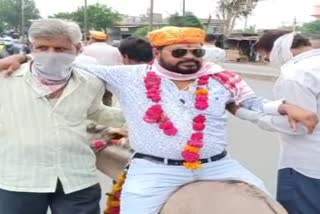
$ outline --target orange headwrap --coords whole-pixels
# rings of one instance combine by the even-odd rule
[[[183,43],[204,43],[205,37],[205,31],[199,28],[189,27],[176,27],[171,26],[167,27],[164,27],[160,29],[156,30],[153,31],[148,34],[148,38],[151,43],[154,47],[166,46],[167,45]]]
[[[93,31],[93,30],[88,33],[90,33],[90,37],[94,38],[92,39],[102,40],[106,40],[107,38],[107,34],[103,32],[99,31]]]

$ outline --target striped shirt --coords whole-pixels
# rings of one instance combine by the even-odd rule
[[[55,100],[49,100],[43,95],[43,91],[31,73],[27,63],[10,78],[0,78],[0,188],[10,191],[27,192],[55,192],[57,179],[61,180],[65,193],[81,190],[97,183],[96,170],[96,157],[90,146],[91,135],[86,132],[86,126],[93,120],[104,124],[119,125],[111,122],[119,119],[120,111],[109,107],[103,106],[101,101],[104,91],[103,83],[97,78],[92,75],[74,68],[72,76],[60,97]]]

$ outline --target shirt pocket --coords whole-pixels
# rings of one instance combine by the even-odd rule
[[[215,117],[223,116],[225,113],[226,104],[228,100],[228,96],[224,89],[218,89],[216,90],[209,91],[209,114],[213,115]]]
[[[55,113],[58,117],[63,118],[68,125],[78,125],[87,119],[87,111],[90,105],[91,104],[83,101],[84,100],[79,101],[79,96],[77,101],[77,99],[70,99],[65,102],[64,105],[60,106],[57,109],[56,107]]]

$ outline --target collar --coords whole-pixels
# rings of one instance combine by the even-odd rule
[[[306,51],[293,57],[291,61],[293,62],[291,63],[295,63],[294,64],[299,62],[300,61],[311,57],[318,56],[320,55],[320,49],[311,49],[313,50]]]

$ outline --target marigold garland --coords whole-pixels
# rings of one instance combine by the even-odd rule
[[[107,205],[106,210],[105,208],[104,214],[120,214],[120,199],[122,187],[125,181],[127,172],[126,173],[126,169],[118,178],[116,182],[113,185],[111,193],[108,194],[108,198],[106,203]]]
[[[147,96],[151,100],[156,103],[148,108],[144,117],[144,121],[150,123],[157,123],[163,131],[165,135],[173,136],[177,134],[178,130],[171,121],[165,113],[160,103],[161,99],[161,77],[157,75],[155,71],[149,71],[146,76],[144,80]],[[200,155],[200,151],[203,146],[203,132],[206,127],[206,117],[202,114],[197,114],[193,119],[193,124],[192,126],[194,131],[184,147],[184,149],[181,154],[184,160],[184,166],[190,169],[196,169],[201,168]],[[195,92],[195,108],[202,111],[209,107],[209,91],[207,86],[209,82],[211,75],[205,75],[200,77],[197,82],[198,86]]]

